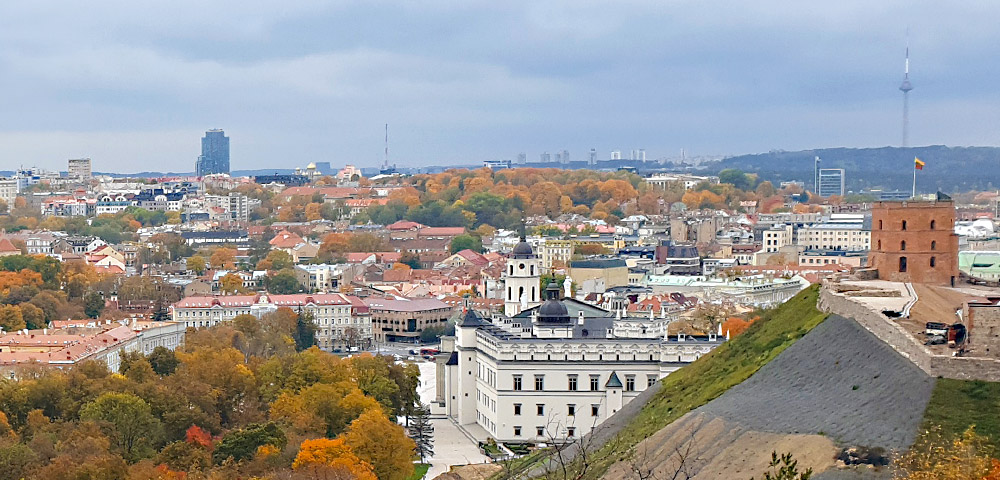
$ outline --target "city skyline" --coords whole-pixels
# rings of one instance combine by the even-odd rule
[[[988,22],[1000,6],[969,7],[897,1],[875,5],[857,1],[803,8],[783,2],[728,6],[646,3],[606,6],[570,3],[403,7],[294,3],[283,6],[181,3],[163,6],[0,5],[0,40],[9,46],[0,56],[0,85],[13,94],[0,101],[0,161],[56,169],[69,158],[91,157],[100,171],[142,171],[134,165],[156,165],[158,170],[189,171],[199,149],[191,139],[208,126],[219,125],[240,139],[232,152],[234,169],[269,168],[289,158],[373,167],[382,163],[384,123],[392,124],[393,162],[401,166],[466,164],[567,150],[574,160],[586,160],[592,147],[603,157],[613,150],[646,149],[648,158],[734,154],[842,146],[873,147],[899,144],[899,64],[907,27],[919,87],[910,100],[910,145],[997,145],[996,96],[990,81],[1000,66],[984,49],[1000,39]]]

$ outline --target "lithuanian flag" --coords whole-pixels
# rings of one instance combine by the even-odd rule
[[[916,157],[914,159],[914,165],[916,170],[922,170],[925,164],[925,162]]]

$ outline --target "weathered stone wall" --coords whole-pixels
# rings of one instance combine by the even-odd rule
[[[822,311],[836,314],[853,319],[866,329],[893,348],[901,355],[929,374],[933,375],[930,359],[931,353],[900,326],[896,324],[883,315],[863,304],[849,298],[833,294],[826,288],[822,288],[817,307]]]
[[[1000,357],[1000,307],[991,305],[968,305],[968,321],[971,333],[970,341],[974,343],[976,350],[984,356],[993,357]]]
[[[978,357],[956,357],[934,354],[900,326],[882,314],[850,298],[834,294],[826,287],[821,289],[817,307],[822,311],[832,313],[853,319],[859,324],[931,376],[963,380],[971,380],[1000,381],[1000,360]]]

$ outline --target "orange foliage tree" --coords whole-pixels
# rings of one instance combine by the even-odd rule
[[[335,439],[319,438],[317,439],[305,440],[301,443],[299,451],[293,463],[293,469],[297,471],[312,471],[314,477],[319,478],[336,479],[377,480],[371,464],[359,458],[345,442],[342,438]]]

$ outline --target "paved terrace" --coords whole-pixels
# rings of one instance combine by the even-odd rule
[[[1000,381],[1000,359],[978,356],[974,348],[961,357],[955,356],[957,352],[945,345],[925,346],[923,332],[927,321],[935,321],[949,324],[959,320],[955,313],[965,301],[975,297],[956,289],[882,281],[830,281],[823,284],[818,305],[821,310],[851,318],[931,376],[968,380],[973,379],[992,381]]]

